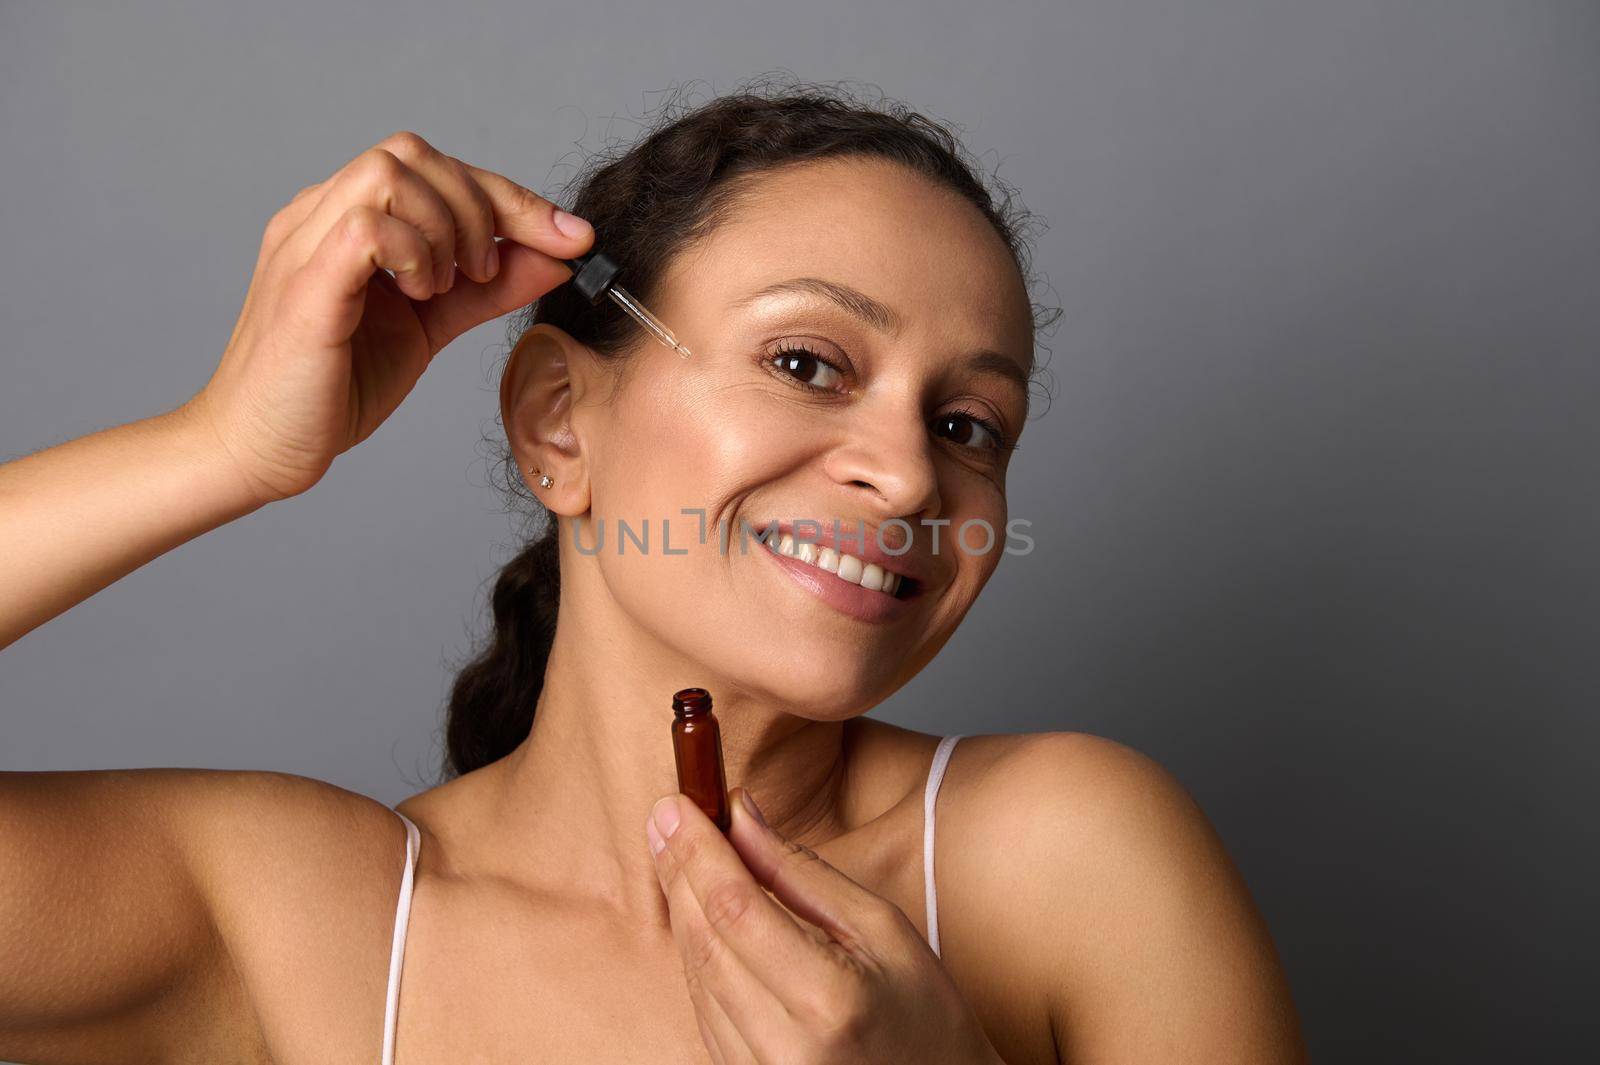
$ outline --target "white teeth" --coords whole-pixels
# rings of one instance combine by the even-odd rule
[[[896,595],[902,583],[901,575],[887,571],[878,564],[865,562],[861,558],[809,542],[796,542],[791,534],[763,535],[759,538],[769,549],[834,574],[842,579],[872,591],[879,591],[892,596]]]
[[[841,553],[837,575],[842,579],[854,584],[860,583],[864,565],[862,560],[852,555]]]

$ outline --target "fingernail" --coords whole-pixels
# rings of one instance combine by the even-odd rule
[[[580,238],[592,234],[592,226],[585,220],[558,208],[554,212],[554,223],[563,234],[573,238]]]
[[[680,816],[675,796],[667,796],[657,800],[652,810],[652,821],[654,826],[664,838],[669,838],[676,830],[680,822]]]
[[[484,271],[487,279],[492,279],[497,272],[499,265],[499,255],[497,242],[491,239],[485,261]]]
[[[649,846],[652,854],[658,856],[667,844],[656,828],[655,822],[652,818],[647,820],[646,830]]]
[[[747,810],[759,823],[765,827],[770,827],[766,821],[759,808],[747,790],[741,789],[741,799],[743,804]]]

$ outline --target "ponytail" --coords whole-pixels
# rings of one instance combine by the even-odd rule
[[[529,733],[554,638],[560,591],[559,554],[559,525],[551,519],[543,533],[526,545],[497,576],[492,595],[493,634],[485,648],[458,673],[451,692],[446,729],[447,754],[446,777],[464,775],[513,751]]]

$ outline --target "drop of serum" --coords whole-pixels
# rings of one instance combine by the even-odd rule
[[[724,834],[729,830],[731,823],[722,753],[719,722],[714,714],[711,694],[703,688],[687,688],[677,692],[671,701],[674,714],[672,733],[679,791],[693,800]]]

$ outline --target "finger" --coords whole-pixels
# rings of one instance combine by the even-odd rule
[[[315,250],[309,262],[290,283],[288,295],[292,303],[295,320],[311,328],[315,338],[332,345],[348,339],[360,321],[364,309],[367,284],[378,268],[392,270],[399,288],[413,299],[427,300],[434,291],[428,244],[413,226],[369,206],[355,206],[332,227]]]
[[[498,267],[494,239],[494,210],[488,194],[470,173],[465,163],[440,151],[417,134],[403,131],[386,139],[380,146],[391,152],[428,181],[447,205],[455,226],[455,261],[466,275],[480,282],[490,281]]]
[[[838,947],[818,944],[762,888],[718,828],[693,801],[680,794],[657,805],[667,811],[676,803],[679,820],[656,857],[656,868],[676,924],[684,921],[685,960],[726,1009],[740,1030],[753,1039],[788,1020],[787,1002],[798,1002],[819,985],[839,977],[838,965],[825,953]]]
[[[374,146],[359,155],[325,183],[325,191],[287,246],[288,250],[308,255],[307,241],[313,245],[352,207],[362,205],[371,207],[409,223],[421,233],[429,248],[435,291],[442,289],[448,281],[455,253],[455,220],[446,202],[428,181],[388,150]]]
[[[720,1005],[747,1040],[787,1032],[792,1022],[787,1010],[759,974],[730,946],[729,938],[765,945],[776,952],[784,949],[779,943],[785,934],[814,951],[792,919],[768,896],[745,870],[714,824],[685,796],[676,796],[686,811],[675,831],[664,841],[652,822],[646,828],[656,855],[656,871],[668,904],[671,921],[691,987],[697,981]],[[708,859],[722,862],[722,873],[714,875],[705,870]],[[711,886],[696,890],[694,880]]]
[[[755,879],[795,914],[829,934],[841,946],[860,956],[879,957],[904,934],[919,935],[897,906],[858,883],[804,845],[785,838],[763,823],[744,803],[755,803],[744,788],[738,787],[729,792],[732,823],[726,837]]]
[[[462,277],[446,292],[438,294],[425,303],[415,305],[414,309],[428,337],[431,351],[436,353],[456,337],[482,323],[523,307],[570,278],[570,269],[560,261],[511,241],[499,242],[500,268],[491,281],[481,282]]]
[[[719,1065],[741,1065],[756,1060],[747,1043],[721,1004],[692,969],[685,963],[684,970],[685,980],[703,1042]],[[674,939],[678,944],[681,955],[686,956],[686,948],[680,933],[680,922],[673,921]]]
[[[559,209],[545,198],[497,173],[468,164],[463,164],[489,197],[495,213],[495,233],[559,259],[574,258],[590,250],[594,240],[594,231],[588,222]]]
[[[712,1059],[714,1065],[727,1065],[727,1060],[720,1047],[717,1037],[697,1003],[696,1004],[696,1016],[697,1026],[702,1039],[702,1043],[706,1048]]]
[[[265,228],[263,236],[263,251],[267,256],[276,253],[278,247],[298,229],[318,203],[324,190],[322,183],[316,183],[302,188],[282,207],[272,217]]]

